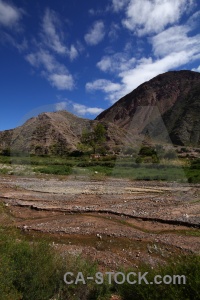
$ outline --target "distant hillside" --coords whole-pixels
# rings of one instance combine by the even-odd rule
[[[104,146],[107,150],[111,149],[121,148],[125,145],[134,145],[138,141],[149,135],[151,139],[154,138],[160,141],[170,138],[175,145],[186,145],[200,146],[200,73],[189,71],[175,71],[162,74],[144,83],[127,95],[122,98],[108,109],[102,112],[95,120],[91,120],[80,118],[66,111],[51,112],[46,112],[28,120],[23,125],[12,130],[8,130],[0,132],[0,151],[8,148],[12,151],[23,151],[35,154],[61,154],[75,150],[80,142],[82,133],[85,129],[90,130],[99,122],[103,123],[106,129],[106,142]]]
[[[174,71],[159,75],[149,81],[144,83],[127,95],[122,98],[109,108],[101,113],[96,119],[100,121],[109,121],[130,133],[134,134],[134,136],[143,134],[151,128],[151,135],[158,138],[164,138],[163,134],[169,136],[174,144],[183,145],[200,145],[200,73],[189,71]],[[155,114],[154,105],[158,108],[157,112]],[[143,108],[149,106],[149,109]]]
[[[59,112],[43,113],[35,117],[30,119],[21,126],[14,129],[0,132],[0,149],[5,149],[9,148],[13,151],[27,152],[35,154],[62,154],[66,152],[75,150],[80,140],[82,133],[85,129],[90,130],[99,122],[96,121],[80,118],[66,111],[57,111]],[[123,130],[119,130],[116,125],[106,122],[102,122],[107,130],[106,136],[108,148],[112,148],[117,145],[121,145],[121,141],[124,135]]]

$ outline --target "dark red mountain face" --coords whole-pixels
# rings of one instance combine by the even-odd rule
[[[193,144],[196,145],[200,145],[200,73],[189,71],[172,71],[157,76],[149,81],[144,83],[130,93],[119,100],[111,107],[100,114],[96,119],[96,120],[113,122],[121,128],[140,134],[143,133],[147,125],[147,110],[141,107],[149,107],[149,114],[151,114],[152,106],[157,108],[160,116],[158,118],[158,112],[153,128],[152,133],[155,137],[162,133],[161,122],[166,126],[166,130],[174,144],[187,145]]]

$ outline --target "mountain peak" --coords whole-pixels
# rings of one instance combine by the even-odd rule
[[[138,138],[144,137],[147,132],[151,132],[151,137],[157,139],[158,143],[162,138],[166,139],[170,137],[173,143],[179,145],[200,145],[200,124],[199,120],[200,112],[200,74],[192,71],[183,70],[181,71],[172,71],[161,74],[150,80],[144,83],[127,95],[123,97],[112,106],[100,114],[94,121],[78,117],[65,110],[54,112],[45,112],[28,120],[21,126],[11,130],[0,132],[0,150],[10,148],[19,151],[23,151],[36,154],[60,154],[77,149],[77,145],[80,143],[83,130],[91,130],[99,121],[105,125],[106,129],[107,148],[112,150],[115,146],[120,147],[127,143],[135,143]]]
[[[200,104],[200,73],[186,70],[180,71],[171,71],[161,74],[142,84],[130,93],[123,97],[112,106],[97,116],[96,120],[105,121],[109,121],[126,130],[133,130],[134,134],[138,134],[142,133],[146,126],[145,117],[146,112],[138,108],[143,107],[147,107],[156,106],[167,129],[169,135],[173,142],[183,145],[193,143],[196,145],[200,144],[200,130],[199,126]],[[136,120],[141,120],[140,124],[130,129],[132,123],[132,127]]]

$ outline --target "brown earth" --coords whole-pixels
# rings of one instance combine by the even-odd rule
[[[172,71],[161,74],[142,84],[130,93],[123,97],[109,108],[101,113],[95,120],[111,122],[115,124],[121,129],[125,129],[127,132],[127,138],[132,136],[133,144],[135,144],[137,135],[141,135],[142,141],[145,135],[157,140],[157,142],[169,142],[169,136],[174,145],[187,145],[200,146],[200,124],[199,120],[200,108],[200,88],[200,73],[187,70],[182,70],[180,71]]]
[[[9,176],[1,176],[0,181],[0,201],[5,204],[5,209],[0,215],[0,223],[7,226],[11,225],[20,229],[27,236],[38,238],[48,238],[55,248],[62,252],[69,252],[82,255],[96,261],[102,269],[116,270],[121,266],[138,268],[141,262],[145,262],[154,266],[159,263],[163,263],[175,254],[188,253],[200,253],[200,185],[179,184],[175,183],[131,181],[130,180],[110,179],[99,181],[74,177],[54,177],[48,176],[28,178]]]
[[[46,112],[41,114],[26,121],[23,125],[11,130],[0,131],[0,151],[10,149],[12,156],[17,152],[22,152],[40,155],[49,154],[60,155],[77,149],[77,145],[81,142],[81,136],[84,131],[90,131],[97,125],[98,121],[80,118],[66,111],[60,111],[56,112]],[[109,122],[102,122],[106,130],[106,134],[107,148],[113,148],[117,145],[122,145],[126,135],[126,131],[119,129],[116,125]]]
[[[137,148],[144,142],[148,144],[169,144],[199,147],[200,143],[200,124],[199,120],[200,110],[200,76],[199,72],[185,71],[168,72],[157,76],[149,81],[144,83],[130,93],[126,95],[109,108],[104,111],[94,120],[84,119],[76,116],[66,111],[50,112],[45,112],[26,121],[23,125],[11,130],[0,131],[0,152],[10,150],[13,157],[17,151],[39,155],[63,155],[77,149],[81,139],[82,133],[86,130],[92,130],[98,122],[102,123],[106,129],[106,140],[104,145],[105,151],[118,152],[125,147],[133,146]]]

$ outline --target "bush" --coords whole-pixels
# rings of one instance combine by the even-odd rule
[[[142,158],[139,156],[138,156],[135,161],[138,165],[139,164],[143,162]]]
[[[4,156],[10,156],[11,155],[11,151],[10,148],[9,148],[2,150],[2,153],[0,153]]]
[[[139,155],[144,156],[149,156],[156,155],[156,153],[154,149],[150,147],[146,146],[142,146],[144,147],[141,147],[139,154]]]
[[[59,278],[57,270],[57,259],[52,249],[46,243],[30,244],[27,242],[20,242],[10,241],[12,240],[7,238],[4,242],[0,244],[1,265],[0,272],[0,293],[6,294],[8,298],[1,298],[4,299],[11,299],[38,300],[49,300],[54,294]],[[16,295],[12,298],[7,295]],[[18,296],[22,294],[22,298]]]
[[[34,170],[37,172],[47,174],[64,175],[68,175],[72,173],[72,168],[68,166],[64,166],[60,165],[61,166],[53,166],[41,167]]]
[[[0,174],[4,174],[2,175],[8,174],[9,170],[10,169],[4,168],[0,168]]]
[[[93,263],[76,256],[68,255],[61,257],[49,244],[42,242],[36,243],[32,243],[19,239],[13,236],[9,236],[0,229],[0,299],[5,300],[48,300],[52,299],[59,300],[86,300],[109,299],[110,294],[108,285],[104,284],[100,285],[96,285],[94,281],[88,281],[85,285],[82,283],[67,285],[64,281],[64,274],[67,272],[72,272],[76,275],[80,272],[82,272],[85,279],[89,276],[95,276],[98,267]]]
[[[58,295],[58,299],[69,300],[96,300],[94,299],[103,300],[110,299],[110,293],[108,284],[105,282],[104,284],[100,285],[95,285],[93,281],[89,281],[85,279],[90,276],[94,278],[95,278],[95,274],[98,272],[97,265],[89,261],[85,260],[84,260],[78,256],[76,257],[71,257],[69,256],[67,260],[67,271],[66,270],[62,273],[65,274],[66,272],[72,272],[75,276],[70,277],[70,280],[76,281],[76,275],[77,277],[78,272],[82,272],[83,276],[86,281],[86,284],[75,284],[75,283],[68,286],[62,280],[62,286],[60,286],[60,291]]]
[[[148,272],[147,278],[148,282],[154,282],[154,277],[157,275],[161,275],[162,279],[166,275],[186,275],[186,284],[166,284],[162,283],[158,285],[152,284],[146,284],[143,280],[141,284],[130,284],[126,282],[121,285],[115,285],[116,292],[121,295],[122,299],[127,300],[137,299],[140,300],[146,299],[151,300],[169,299],[174,300],[183,300],[181,299],[195,300],[200,299],[200,292],[199,288],[200,280],[200,256],[185,256],[180,258],[175,259],[175,262],[171,261],[168,265],[159,267],[155,269],[151,269],[151,267],[147,265],[143,265],[140,269],[141,274]],[[125,273],[133,272],[133,270],[129,270]],[[132,280],[137,278],[131,278]]]
[[[181,152],[185,152],[186,153],[190,151],[185,147],[182,147],[181,150]]]
[[[199,173],[200,167],[200,159],[196,159],[192,161],[191,164],[190,168],[186,169],[186,173],[188,178],[188,182],[191,183],[200,183],[200,171]]]
[[[196,175],[191,176],[188,178],[188,182],[191,183],[200,183],[200,174],[198,174]]]
[[[200,169],[200,159],[194,159],[196,160],[192,161],[191,166],[190,168],[193,169]]]
[[[82,157],[84,155],[83,151],[77,150],[72,151],[69,155],[69,156],[74,157]]]

